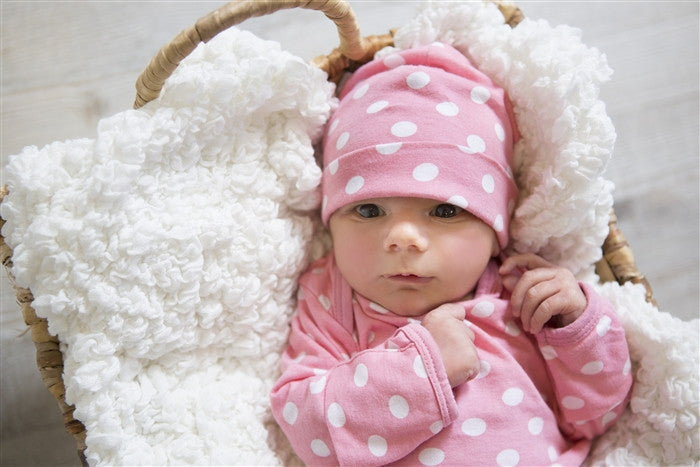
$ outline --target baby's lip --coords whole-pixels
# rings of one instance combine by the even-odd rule
[[[398,273],[394,274],[388,274],[384,276],[391,281],[406,283],[419,284],[423,284],[431,281],[433,277],[427,276],[423,276],[411,273]]]

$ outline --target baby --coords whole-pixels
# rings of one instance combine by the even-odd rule
[[[587,455],[592,438],[608,429],[624,408],[632,382],[626,338],[611,305],[567,271],[531,254],[506,257],[502,252],[508,244],[508,225],[518,193],[511,170],[513,144],[519,138],[507,94],[455,49],[438,43],[385,56],[361,67],[345,85],[325,137],[322,218],[330,230],[334,246],[332,253],[314,263],[300,279],[298,307],[282,364],[282,375],[272,391],[272,411],[296,452],[309,465],[523,465],[580,464]]]

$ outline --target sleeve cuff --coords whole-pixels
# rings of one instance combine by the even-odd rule
[[[587,300],[587,306],[583,313],[572,323],[566,326],[559,328],[545,328],[536,336],[539,341],[553,346],[570,345],[577,343],[586,338],[593,330],[597,325],[602,315],[603,298],[596,293],[591,286],[583,282],[578,282]]]
[[[443,364],[439,349],[432,336],[422,325],[415,323],[411,323],[401,328],[401,332],[405,333],[408,338],[414,343],[420,357],[420,362],[417,360],[414,364],[414,370],[422,376],[422,371],[432,385],[436,400],[440,409],[443,425],[446,426],[453,422],[459,415],[458,407]]]

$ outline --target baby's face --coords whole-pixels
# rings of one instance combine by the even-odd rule
[[[330,217],[330,229],[334,244],[334,255],[340,271],[353,289],[366,298],[399,315],[413,317],[422,315],[442,304],[460,300],[473,290],[492,256],[498,254],[499,248],[494,231],[476,217],[456,206],[429,199],[396,197],[372,199],[344,206]]]

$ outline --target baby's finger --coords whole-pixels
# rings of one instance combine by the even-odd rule
[[[473,379],[477,377],[480,371],[480,362],[476,347],[472,345],[465,353],[464,356],[467,368],[467,374],[465,380],[468,381]]]
[[[529,323],[529,332],[535,334],[541,331],[547,322],[559,313],[558,310],[561,310],[566,304],[567,299],[565,295],[561,293],[556,293],[541,302],[539,306],[535,311],[532,316]]]
[[[475,334],[471,328],[471,324],[466,320],[463,321],[463,322],[465,326],[465,334],[466,332],[468,338],[473,342],[474,342],[475,338]]]
[[[449,316],[456,319],[460,320],[464,319],[466,315],[466,311],[464,306],[458,304],[450,303],[446,303],[431,311],[429,314],[437,314],[445,316]]]
[[[449,304],[449,303],[441,306],[440,308],[445,308],[449,315],[453,317],[458,320],[464,320],[466,316],[466,310],[464,306],[457,304]]]
[[[532,333],[537,332],[541,329],[542,325],[547,322],[552,315],[556,313],[557,308],[552,307],[556,304],[549,301],[558,294],[559,290],[554,281],[546,280],[532,285],[525,293],[521,307],[520,314],[521,321],[525,330]],[[540,323],[543,318],[545,320]]]
[[[537,284],[551,280],[553,276],[551,270],[541,268],[530,271],[526,271],[516,284],[511,293],[511,300],[512,312],[515,317],[520,316],[525,298],[527,293],[533,294],[533,292],[528,292]]]
[[[501,279],[503,285],[505,289],[512,292],[514,289],[517,283],[521,278],[521,274],[510,273],[509,275],[504,275]]]
[[[553,266],[552,264],[540,257],[534,254],[518,254],[509,257],[504,261],[498,271],[503,275],[508,274],[517,269],[526,270],[540,268],[545,268]]]

